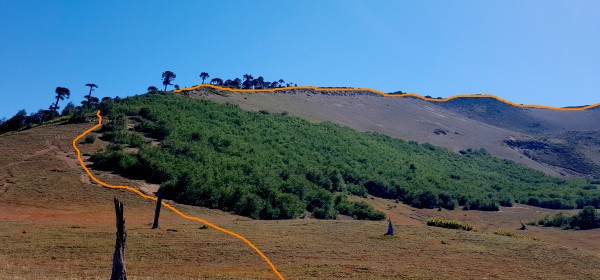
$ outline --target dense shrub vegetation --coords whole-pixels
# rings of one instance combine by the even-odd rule
[[[430,218],[426,220],[426,224],[429,226],[441,227],[451,229],[457,229],[467,231],[476,231],[476,230],[472,225],[458,221],[450,219],[435,217],[434,218]]]
[[[570,180],[558,179],[509,161],[493,158],[483,150],[468,150],[459,154],[427,144],[399,140],[376,133],[361,133],[329,123],[314,124],[285,114],[271,114],[267,112],[247,112],[233,105],[191,99],[180,96],[160,94],[148,94],[125,99],[102,110],[111,121],[104,126],[103,138],[114,143],[105,151],[99,152],[92,158],[96,167],[116,171],[133,178],[141,178],[161,184],[161,188],[169,198],[184,203],[223,209],[242,215],[264,219],[298,217],[306,210],[321,218],[333,218],[340,213],[363,219],[380,219],[385,217],[367,204],[347,201],[343,194],[352,194],[364,197],[368,194],[398,200],[416,207],[429,208],[440,207],[451,209],[497,210],[499,206],[510,206],[515,202],[550,208],[573,208],[587,205],[600,206],[600,192],[585,179]],[[160,145],[150,145],[142,134],[161,141]],[[139,148],[137,152],[125,152],[127,146]],[[135,126],[135,132],[126,130],[127,123]]]
[[[562,212],[555,215],[551,217],[547,216],[541,220],[536,224],[548,227],[560,227],[564,229],[587,229],[600,228],[600,216],[594,208],[590,206],[586,206],[577,214],[573,216],[565,216]]]

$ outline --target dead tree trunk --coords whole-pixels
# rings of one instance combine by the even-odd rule
[[[112,269],[111,280],[126,280],[127,278],[125,265],[124,258],[124,252],[126,240],[125,221],[123,214],[123,205],[118,199],[114,198],[115,209],[116,213],[116,226],[117,228],[115,249],[113,257],[113,264]]]
[[[524,225],[521,221],[520,224],[521,222],[521,226],[520,230],[526,230],[527,229],[525,225],[525,223]]]
[[[155,210],[154,220],[153,224],[152,229],[157,229],[159,226],[159,217],[161,209],[162,201],[162,196],[160,190],[157,193],[157,202]]]

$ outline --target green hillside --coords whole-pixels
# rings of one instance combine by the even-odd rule
[[[247,112],[234,105],[217,103],[168,94],[146,94],[108,104],[103,110],[110,122],[103,127],[103,139],[113,142],[110,146],[92,157],[95,168],[115,171],[131,178],[138,178],[161,184],[161,190],[167,198],[183,203],[221,209],[250,217],[264,219],[295,218],[309,210],[316,218],[334,218],[338,213],[362,219],[383,219],[384,215],[367,204],[347,201],[346,194],[365,196],[369,194],[380,197],[395,199],[416,207],[457,209],[497,210],[500,205],[510,206],[515,202],[550,208],[580,208],[586,205],[600,206],[600,192],[594,183],[583,179],[567,180],[552,177],[512,162],[491,157],[484,151],[463,151],[459,154],[427,144],[399,140],[375,133],[361,133],[329,123],[316,124],[285,114],[271,114],[267,112]],[[160,145],[150,145],[148,137],[160,140]],[[127,130],[127,123],[135,125],[135,132]]]

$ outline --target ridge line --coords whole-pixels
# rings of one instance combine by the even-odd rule
[[[522,108],[531,108],[552,110],[559,111],[582,111],[598,107],[600,107],[600,102],[590,105],[579,107],[556,107],[533,104],[518,104],[501,98],[491,94],[460,94],[441,99],[433,98],[428,98],[415,93],[395,94],[390,94],[369,88],[327,88],[312,86],[296,86],[266,89],[236,89],[208,84],[201,84],[187,88],[183,88],[172,91],[176,93],[195,90],[204,87],[206,87],[233,92],[273,92],[297,89],[309,89],[317,91],[368,91],[386,97],[394,98],[403,97],[413,97],[421,99],[425,101],[440,102],[445,102],[459,98],[492,98],[509,105]]]

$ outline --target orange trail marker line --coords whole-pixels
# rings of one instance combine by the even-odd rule
[[[504,103],[517,107],[526,108],[534,108],[561,111],[582,111],[596,107],[600,107],[600,103],[581,107],[562,108],[532,104],[524,105],[511,102],[490,94],[463,94],[441,99],[433,98],[428,98],[415,93],[395,94],[388,94],[381,91],[368,88],[321,88],[314,86],[297,86],[267,89],[235,89],[207,84],[201,84],[190,88],[183,88],[178,90],[174,90],[175,93],[194,90],[199,88],[206,87],[233,92],[273,92],[297,89],[306,89],[318,91],[368,91],[386,97],[396,98],[401,97],[415,97],[426,101],[439,102],[446,102],[458,98],[493,98]]]
[[[184,214],[173,206],[163,201],[162,205],[168,208],[180,216],[186,219],[197,221],[215,229],[242,240],[259,254],[267,263],[280,280],[284,280],[284,278],[274,265],[265,254],[246,238],[241,235],[218,226],[198,217],[190,216]],[[142,192],[129,186],[114,186],[101,181],[95,177],[85,165],[81,157],[81,153],[76,144],[84,136],[102,126],[102,118],[99,110],[97,113],[98,120],[98,124],[87,130],[78,136],[73,140],[72,144],[77,153],[78,159],[82,167],[93,181],[105,187],[115,189],[125,189],[133,192],[144,198],[156,201],[156,197],[143,194]]]

